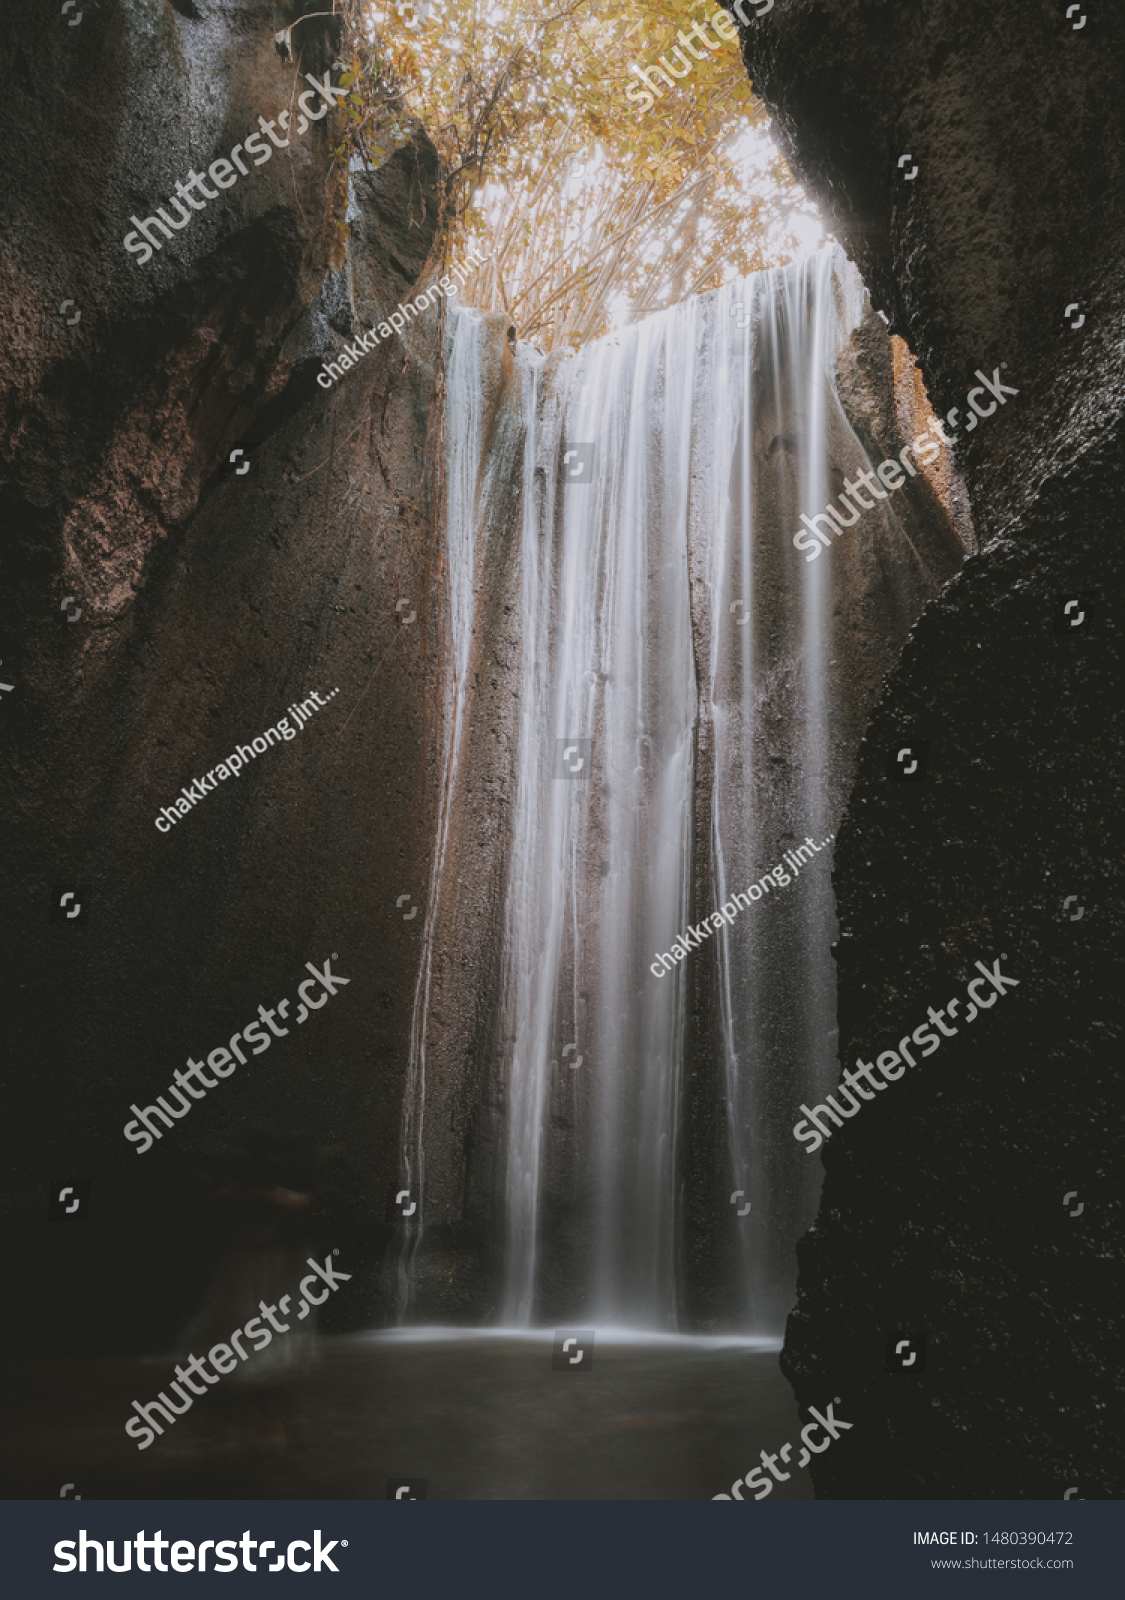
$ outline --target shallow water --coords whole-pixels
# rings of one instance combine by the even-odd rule
[[[302,1381],[252,1396],[218,1386],[143,1453],[123,1433],[132,1398],[151,1399],[168,1380],[169,1362],[31,1363],[8,1379],[20,1397],[3,1492],[13,1497],[56,1497],[65,1481],[85,1500],[142,1496],[153,1498],[385,1498],[390,1479],[425,1479],[431,1499],[702,1499],[730,1491],[731,1482],[758,1462],[759,1453],[798,1439],[798,1410],[778,1367],[777,1349],[743,1341],[647,1335],[601,1329],[596,1333],[592,1368],[578,1372],[551,1370],[552,1332],[401,1330],[322,1340],[316,1368]],[[812,1498],[809,1474],[795,1470],[790,1482],[776,1485],[774,1498]]]

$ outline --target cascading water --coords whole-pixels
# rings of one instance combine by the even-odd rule
[[[538,493],[524,502],[523,537],[527,634],[521,689],[523,721],[516,800],[514,862],[507,909],[503,1031],[514,1039],[510,1073],[506,1318],[525,1325],[534,1315],[544,1190],[544,1141],[550,1116],[589,1124],[598,1149],[575,1176],[591,1213],[589,1307],[604,1322],[628,1310],[645,1326],[671,1327],[675,1316],[674,1226],[675,1161],[683,1044],[683,996],[678,985],[645,986],[653,930],[681,925],[688,905],[694,724],[697,698],[689,607],[685,520],[689,499],[690,440],[674,385],[691,386],[696,301],[633,329],[622,345],[603,340],[564,368],[529,420],[529,457],[536,462]]]
[[[812,1219],[821,1173],[793,1144],[793,1109],[820,1086],[835,1081],[834,913],[829,875],[832,833],[839,805],[830,777],[828,717],[832,697],[825,652],[835,629],[826,604],[834,576],[830,560],[804,561],[790,543],[802,511],[819,510],[831,497],[829,432],[851,431],[830,385],[836,355],[863,313],[863,285],[838,252],[826,250],[786,271],[763,275],[718,295],[720,320],[729,295],[745,300],[744,331],[721,342],[715,361],[720,405],[739,421],[726,489],[715,506],[710,587],[716,621],[710,640],[709,708],[715,749],[711,812],[715,905],[784,861],[783,850],[801,845],[826,854],[801,883],[794,868],[785,869],[760,902],[719,941],[720,999],[732,1180],[753,1208],[738,1232],[737,1302],[743,1324],[780,1338],[792,1302],[793,1242]],[[768,755],[771,723],[782,715],[798,725],[787,759]],[[737,622],[719,600],[729,595],[741,613]],[[783,535],[763,539],[764,522]]]
[[[834,658],[848,647],[850,583],[837,549],[809,564],[791,543],[800,518],[830,501],[832,467],[869,464],[835,395],[834,364],[865,311],[862,283],[838,248],[686,302],[563,360],[518,348],[516,402],[487,420],[478,401],[490,328],[476,312],[456,312],[447,334],[448,542],[452,629],[449,744],[429,905],[436,910],[464,730],[477,555],[506,483],[518,499],[519,665],[513,669],[518,718],[501,940],[498,1017],[505,1124],[501,1322],[528,1327],[548,1315],[671,1331],[684,1314],[686,1120],[700,1116],[692,1053],[704,1047],[718,1060],[713,1188],[741,1189],[751,1205],[725,1258],[721,1321],[760,1337],[779,1337],[792,1299],[793,1246],[814,1212],[820,1171],[790,1134],[798,1104],[836,1079],[830,845],[789,885],[778,884],[663,977],[652,972],[656,955],[782,861],[786,847],[824,845],[842,805],[857,727],[837,728]],[[408,1171],[420,1171],[432,944],[425,943],[416,1000],[404,1133]],[[896,571],[893,607],[900,635],[934,587],[911,552]],[[713,1037],[701,1046],[697,973],[712,973]],[[402,1254],[405,1306],[413,1245]]]

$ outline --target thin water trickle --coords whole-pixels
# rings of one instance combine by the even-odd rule
[[[715,751],[711,809],[715,903],[721,905],[784,861],[784,851],[811,838],[818,848],[835,826],[828,756],[831,689],[825,678],[830,562],[805,562],[790,542],[803,510],[822,507],[829,496],[830,429],[848,429],[832,382],[835,358],[863,313],[863,285],[840,251],[828,249],[796,265],[720,291],[717,321],[721,327],[727,299],[749,298],[752,310],[746,330],[720,342],[715,361],[717,406],[737,417],[737,437],[729,471],[716,486],[711,576],[712,610],[709,697]],[[793,1145],[790,1113],[815,1086],[835,1079],[834,919],[827,854],[823,863],[809,863],[798,880],[785,868],[767,890],[770,938],[760,937],[753,906],[718,948],[731,1183],[744,1191],[752,1211],[738,1235],[735,1294],[742,1326],[780,1337],[792,1302],[793,1243],[814,1209],[821,1174]],[[736,623],[718,596],[740,597],[750,621]],[[782,744],[775,734],[779,716],[800,728]]]
[[[489,460],[485,447],[485,429],[483,368],[487,360],[487,328],[479,314],[467,310],[458,316],[456,337],[449,340],[447,387],[447,497],[446,534],[450,638],[445,658],[449,666],[443,688],[443,726],[447,740],[439,802],[437,831],[422,934],[422,948],[415,991],[402,1119],[402,1181],[415,1205],[415,1220],[406,1222],[397,1271],[396,1314],[400,1321],[409,1313],[415,1259],[422,1240],[425,1209],[424,1117],[425,1110],[427,1029],[439,901],[463,739],[468,673],[474,620],[473,609],[479,525],[486,512]]]

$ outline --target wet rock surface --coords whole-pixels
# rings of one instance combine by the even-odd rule
[[[4,582],[0,613],[4,744],[7,1026],[19,1049],[7,1123],[18,1141],[4,1203],[18,1230],[13,1255],[34,1285],[14,1335],[26,1348],[74,1348],[77,1334],[65,1307],[83,1304],[82,1348],[150,1348],[170,1339],[198,1306],[217,1241],[202,1224],[201,1175],[223,1146],[270,1126],[304,1135],[302,1172],[279,1165],[261,1181],[313,1192],[313,1231],[322,1249],[340,1248],[364,1287],[332,1311],[348,1326],[376,1318],[377,1263],[386,1248],[385,1185],[396,1176],[403,1042],[408,1035],[419,937],[397,896],[424,897],[439,746],[442,585],[431,501],[437,316],[369,352],[326,394],[314,374],[415,283],[436,239],[435,153],[422,135],[351,187],[352,258],[341,272],[329,271],[329,234],[339,201],[330,163],[338,112],[212,201],[145,266],[121,249],[131,214],[150,216],[192,167],[205,167],[306,88],[298,73],[329,74],[335,43],[316,20],[303,25],[300,66],[274,48],[275,7],[134,5],[42,40],[42,13],[23,3],[7,8],[3,36],[18,68],[46,49],[58,95],[33,95],[24,72],[6,105],[13,237],[2,267],[11,297],[2,337]],[[144,1155],[122,1137],[132,1104],[151,1105],[190,1057],[201,1059],[285,995],[290,1033],[213,1088]],[[287,716],[316,689],[327,703],[294,738],[271,744],[162,833],[153,824],[184,788]],[[47,1225],[47,1186],[59,1173],[93,1179],[90,1221],[72,1229]],[[328,958],[350,984],[295,1028],[297,985]],[[56,886],[79,885],[84,915],[72,925],[47,920]],[[82,313],[71,327],[57,309],[68,296]]]
[[[770,103],[787,156],[828,212],[888,321],[915,353],[939,415],[957,407],[955,448],[982,548],[921,615],[869,728],[836,854],[841,1064],[887,1049],[1000,955],[1021,986],[834,1135],[823,1154],[826,1179],[818,1221],[800,1248],[800,1282],[782,1362],[803,1404],[832,1388],[857,1414],[854,1433],[812,1468],[819,1496],[866,1497],[1092,1497],[1121,1495],[1120,1305],[1122,892],[1117,798],[1123,779],[1120,642],[1125,280],[1121,258],[1122,42],[1120,17],[1105,16],[1086,40],[1065,25],[1063,5],[978,7],[947,0],[920,8],[794,0],[748,30],[744,53],[755,88]],[[978,368],[1020,391],[969,433],[965,398]],[[925,784],[890,783],[887,751],[918,739],[931,741]],[[927,1332],[925,1369],[886,1371],[890,1335]]]

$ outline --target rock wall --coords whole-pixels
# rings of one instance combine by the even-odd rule
[[[837,1396],[854,1430],[813,1465],[818,1495],[850,1497],[1096,1497],[1122,1494],[1120,1338],[1121,1272],[1121,875],[1117,801],[1123,777],[1120,629],[1125,293],[1122,253],[1122,18],[1094,4],[1079,34],[1060,5],[1006,0],[985,9],[955,0],[904,8],[863,0],[790,0],[744,31],[744,59],[790,160],[827,212],[891,326],[917,354],[928,391],[950,423],[981,549],[922,614],[870,725],[836,856],[841,1065],[889,1048],[996,958],[1020,987],[829,1140],[820,1216],[800,1249],[800,1289],[783,1363],[804,1405]],[[970,431],[966,403],[977,370],[1019,392]],[[925,783],[889,783],[888,750],[917,739],[931,742]],[[887,1371],[888,1338],[926,1333],[927,1350],[910,1371]]]
[[[13,1337],[38,1351],[157,1346],[195,1311],[218,1249],[198,1176],[249,1133],[293,1135],[267,1181],[313,1193],[313,1235],[355,1273],[333,1305],[342,1324],[364,1325],[379,1316],[377,1267],[387,1247],[383,1192],[397,1174],[399,1113],[419,936],[395,899],[421,893],[428,869],[441,721],[443,583],[433,500],[435,323],[381,343],[326,394],[314,373],[409,290],[436,244],[436,155],[421,132],[375,174],[353,173],[347,200],[352,244],[344,270],[329,270],[330,226],[342,201],[330,159],[341,113],[320,120],[211,202],[146,265],[121,248],[132,216],[150,217],[181,181],[297,101],[304,71],[335,81],[333,19],[305,21],[295,35],[299,64],[279,55],[272,34],[300,8],[140,0],[116,9],[86,7],[79,27],[15,0],[4,19],[8,239],[1,268],[9,309],[0,337],[4,555],[0,621],[5,812],[8,1129],[16,1147],[5,1169],[5,1209],[17,1222],[13,1267],[28,1286]],[[216,1087],[144,1155],[122,1137],[131,1102],[149,1106],[188,1059],[205,1056],[281,996],[289,997],[290,1035]],[[328,702],[301,733],[270,748],[163,834],[157,812],[240,744],[248,745],[316,688]],[[47,1185],[59,1175],[92,1179],[90,1221],[64,1229],[47,1224]],[[297,984],[328,958],[350,984],[292,1037]],[[49,922],[54,889],[77,884],[80,920]]]

